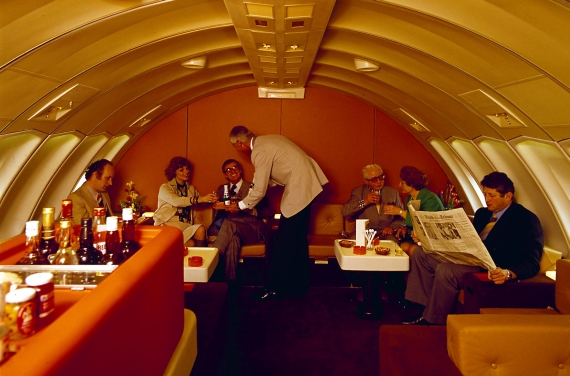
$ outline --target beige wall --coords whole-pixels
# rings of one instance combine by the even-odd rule
[[[117,164],[114,184],[110,192],[114,202],[124,198],[125,182],[134,181],[140,194],[147,196],[146,203],[152,211],[156,208],[158,188],[166,179],[163,172],[170,159],[177,155],[185,156],[192,162],[194,169],[191,181],[202,194],[212,190],[225,181],[221,172],[221,164],[228,158],[238,159],[243,165],[246,179],[251,180],[254,171],[248,156],[238,152],[229,144],[228,136],[230,129],[237,124],[245,125],[258,135],[273,133],[282,134],[296,143],[318,162],[330,181],[321,195],[316,199],[321,202],[343,203],[349,198],[351,189],[362,183],[361,168],[368,163],[378,163],[383,167],[387,177],[386,184],[397,188],[399,169],[405,165],[414,165],[426,173],[430,180],[429,189],[436,191],[444,188],[447,177],[435,160],[421,144],[405,129],[383,113],[364,103],[336,92],[315,88],[307,88],[305,100],[258,99],[256,86],[222,92],[197,101],[173,114],[152,128],[132,146]],[[271,192],[272,197],[280,194],[278,190]]]

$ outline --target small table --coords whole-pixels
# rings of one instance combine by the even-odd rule
[[[352,271],[362,271],[366,272],[366,281],[363,287],[363,302],[358,305],[357,314],[364,319],[374,320],[382,317],[383,313],[380,296],[378,276],[376,272],[383,271],[409,271],[409,256],[403,252],[399,255],[395,252],[397,247],[396,243],[390,240],[380,240],[379,246],[390,248],[390,253],[387,255],[378,255],[373,250],[367,251],[365,255],[355,255],[352,248],[341,247],[339,242],[344,239],[336,239],[334,246],[335,255],[341,269]]]
[[[183,263],[184,269],[184,282],[208,282],[218,263],[219,257],[217,248],[209,247],[187,247],[188,251],[188,255],[184,257]],[[193,256],[201,256],[203,259],[203,265],[199,267],[190,267],[188,264],[188,258]]]

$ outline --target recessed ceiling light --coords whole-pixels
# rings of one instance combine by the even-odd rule
[[[376,71],[380,68],[379,67],[378,65],[369,61],[358,58],[354,58],[354,62],[356,70],[360,72],[369,72]]]
[[[207,56],[201,56],[199,57],[193,58],[181,64],[183,67],[191,69],[201,69],[205,67],[207,60]]]

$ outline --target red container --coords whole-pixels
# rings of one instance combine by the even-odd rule
[[[353,249],[353,253],[359,255],[365,255],[366,253],[366,247],[364,246],[354,246]]]
[[[188,265],[191,267],[199,267],[203,265],[203,258],[200,256],[192,256],[188,258]]]

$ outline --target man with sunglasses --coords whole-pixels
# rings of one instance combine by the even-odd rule
[[[237,264],[239,260],[239,252],[242,245],[255,244],[265,241],[266,225],[262,218],[271,216],[274,212],[265,198],[254,208],[250,210],[237,210],[235,205],[224,205],[224,185],[229,192],[232,202],[236,202],[247,196],[252,183],[242,180],[242,169],[240,163],[233,159],[227,159],[222,166],[222,171],[228,183],[218,186],[217,193],[220,201],[214,204],[216,211],[215,219],[208,230],[208,235],[216,238],[212,246],[218,248],[219,255],[225,262],[225,275],[227,283],[234,283],[236,279]]]
[[[343,206],[341,212],[344,217],[358,219],[369,219],[368,229],[373,229],[377,231],[377,235],[380,239],[397,241],[395,236],[396,232],[403,224],[403,220],[400,216],[385,214],[383,208],[386,205],[392,205],[403,208],[401,199],[397,190],[391,187],[385,185],[385,176],[381,167],[376,164],[370,164],[363,168],[362,173],[364,184],[352,190],[350,199]],[[355,232],[349,234],[351,238],[355,238]]]

